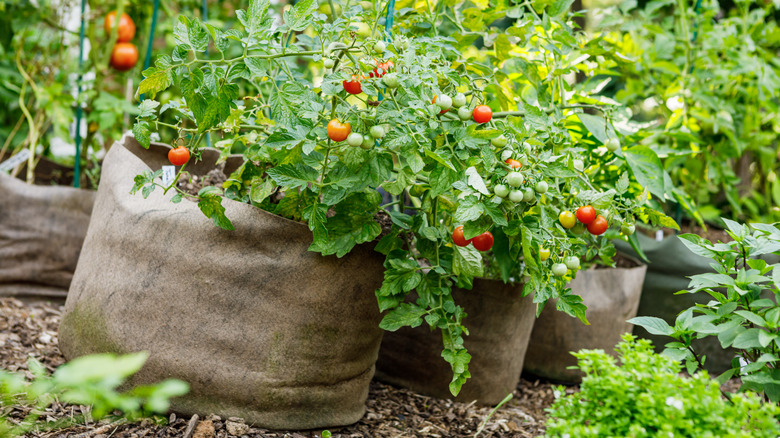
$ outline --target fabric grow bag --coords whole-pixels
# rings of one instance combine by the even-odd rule
[[[115,144],[106,156],[93,216],[67,300],[60,330],[60,348],[68,359],[92,353],[149,351],[149,359],[132,383],[147,383],[175,377],[191,384],[190,394],[173,400],[172,411],[240,417],[257,426],[275,429],[309,429],[352,424],[362,417],[382,333],[378,326],[381,319],[374,294],[383,279],[382,257],[366,246],[357,247],[344,258],[325,257],[307,250],[312,238],[308,227],[245,204],[224,199],[227,216],[232,219],[236,231],[219,230],[190,200],[174,204],[158,189],[145,200],[140,194],[129,195],[134,176],[148,169],[158,169],[167,162],[167,145],[153,145],[147,152],[129,135],[122,144]],[[187,165],[195,174],[205,174],[218,158],[217,151],[205,151],[204,162]],[[240,164],[240,158],[230,158],[226,172]]]
[[[500,403],[508,393],[515,392],[523,366],[523,360],[535,318],[535,306],[531,296],[522,297],[522,284],[506,284],[496,280],[475,279],[472,290],[453,289],[454,302],[466,309],[467,317],[462,321],[469,331],[464,344],[472,358],[469,367],[471,377],[463,386],[456,400],[467,402],[475,400],[480,404],[493,405]],[[384,335],[377,364],[376,380],[407,388],[420,393],[440,398],[454,398],[448,389],[452,374],[450,366],[441,356],[442,338],[438,330],[432,332],[426,324],[415,328],[404,327],[395,332],[388,332]]]
[[[554,304],[550,303],[544,308],[533,329],[526,356],[524,371],[534,375],[558,382],[579,382],[582,376],[579,370],[567,368],[577,364],[576,358],[570,353],[583,349],[601,349],[614,355],[614,346],[621,341],[621,335],[632,330],[633,325],[625,321],[636,316],[647,266],[642,265],[637,267],[627,268],[591,269],[578,272],[576,277],[569,285],[573,292],[581,296],[587,308],[586,315],[590,325],[586,326],[578,319],[556,310]]]
[[[12,296],[35,299],[65,299],[88,227],[96,193],[92,191],[59,186],[41,186],[31,185],[0,172],[0,296]]]

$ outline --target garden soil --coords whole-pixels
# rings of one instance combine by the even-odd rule
[[[95,191],[58,186],[29,185],[22,181],[0,173],[0,296],[37,297],[65,299],[69,288],[87,230],[95,197]]]
[[[473,437],[480,425],[486,421],[481,438],[500,437],[530,438],[544,434],[545,410],[553,401],[552,385],[538,381],[522,380],[514,391],[514,398],[489,416],[492,408],[429,397],[373,381],[370,387],[367,403],[367,412],[356,424],[346,427],[329,429],[335,438],[468,437]],[[250,438],[306,438],[321,437],[322,429],[303,431],[269,431],[241,419],[220,418],[210,414],[199,416],[171,414],[162,421],[141,421],[129,423],[117,418],[107,418],[100,422],[73,425],[65,429],[48,432],[41,431],[30,434],[30,438],[202,438],[242,436]],[[64,359],[57,346],[58,340],[57,331],[63,310],[63,306],[41,302],[24,303],[12,298],[0,299],[0,368],[27,373],[27,358],[32,357],[41,361],[50,372],[63,363]],[[88,411],[87,407],[56,404],[46,410],[42,418],[49,422],[59,421]],[[16,407],[9,416],[19,421],[27,411]],[[566,390],[574,392],[574,386]]]
[[[60,347],[68,359],[92,353],[148,351],[151,355],[133,383],[146,383],[174,377],[190,383],[191,393],[174,401],[174,409],[189,414],[235,416],[269,428],[311,428],[351,424],[362,418],[382,334],[374,291],[382,284],[383,258],[367,245],[357,247],[345,257],[324,256],[308,251],[312,232],[304,225],[239,202],[223,199],[226,215],[233,221],[235,231],[219,229],[190,201],[173,202],[159,188],[147,197],[130,193],[135,175],[167,164],[167,145],[154,145],[146,151],[128,135],[122,143],[115,144],[105,158],[93,216],[70,289],[60,329]],[[219,152],[211,149],[202,154],[203,160],[186,166],[193,174],[206,175],[214,168]],[[224,172],[228,174],[244,160],[229,158]]]

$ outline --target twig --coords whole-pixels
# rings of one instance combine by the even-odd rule
[[[191,438],[191,437],[198,422],[199,418],[197,414],[194,414],[190,420],[182,438]]]
[[[488,422],[498,409],[506,403],[513,398],[513,394],[509,393],[488,415],[480,425],[476,432],[474,436],[476,438],[483,430],[486,426]]]

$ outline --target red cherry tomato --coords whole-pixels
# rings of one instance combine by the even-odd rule
[[[479,105],[474,108],[472,116],[474,121],[481,124],[489,122],[492,118],[492,109],[486,105]]]
[[[608,228],[608,223],[606,219],[602,215],[598,215],[591,223],[587,225],[587,229],[591,234],[596,235],[600,235],[604,233]]]
[[[136,32],[136,27],[132,19],[127,13],[123,13],[119,21],[117,32],[117,42],[128,42],[132,40]],[[106,15],[104,22],[104,28],[106,35],[110,35],[115,23],[117,11],[113,11]]]
[[[179,146],[168,151],[168,158],[171,163],[176,166],[180,166],[184,164],[189,160],[190,154],[187,148],[183,146]]]
[[[452,236],[453,244],[454,242],[457,246],[464,247],[471,243],[473,239],[469,240],[465,239],[463,230],[463,226],[459,226],[454,229]]]
[[[507,159],[506,162],[510,167],[514,169],[518,169],[522,167],[522,163],[516,160],[509,158],[511,159]]]
[[[472,239],[472,243],[475,248],[480,251],[487,251],[491,249],[494,243],[494,239],[493,234],[487,231],[477,236]]]
[[[110,62],[111,66],[120,71],[126,71],[132,69],[138,61],[139,56],[137,48],[134,44],[126,42],[122,42],[116,44],[112,52]]]
[[[356,95],[362,93],[362,89],[361,82],[362,78],[352,74],[350,81],[344,80],[343,85],[344,89],[350,94]]]
[[[349,135],[351,131],[351,127],[349,123],[342,123],[336,119],[332,119],[327,126],[327,132],[330,139],[336,142],[340,142],[346,140]]]
[[[377,66],[373,71],[369,73],[369,77],[373,78],[376,77],[380,78],[389,72],[393,71],[395,66],[392,61],[388,60],[389,61],[378,63]]]
[[[585,224],[590,224],[595,220],[596,216],[596,212],[595,208],[590,205],[579,207],[576,211],[576,216],[579,221]]]

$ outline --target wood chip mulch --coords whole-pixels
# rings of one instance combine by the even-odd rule
[[[518,386],[512,399],[490,416],[492,408],[433,398],[377,382],[371,382],[366,414],[361,421],[348,427],[329,429],[333,437],[351,438],[368,437],[474,437],[481,425],[488,419],[478,437],[535,437],[544,434],[545,410],[554,400],[552,385],[523,379]],[[167,418],[149,419],[129,424],[120,418],[105,419],[99,422],[84,422],[54,431],[39,431],[28,436],[38,438],[55,438],[64,437],[83,438],[146,437],[223,438],[237,436],[248,437],[309,438],[322,437],[322,430],[302,431],[271,431],[255,427],[237,418],[221,418],[215,415],[184,417],[172,414]],[[51,371],[65,362],[58,348],[57,332],[62,311],[61,305],[42,303],[25,303],[12,298],[1,298],[0,303],[0,368],[11,371],[23,372],[31,377],[27,369],[27,359],[33,357],[40,361]],[[89,408],[56,403],[46,410],[45,421],[50,423],[89,413]],[[1,413],[10,411],[9,417],[19,419],[25,414],[24,410],[0,406]]]

